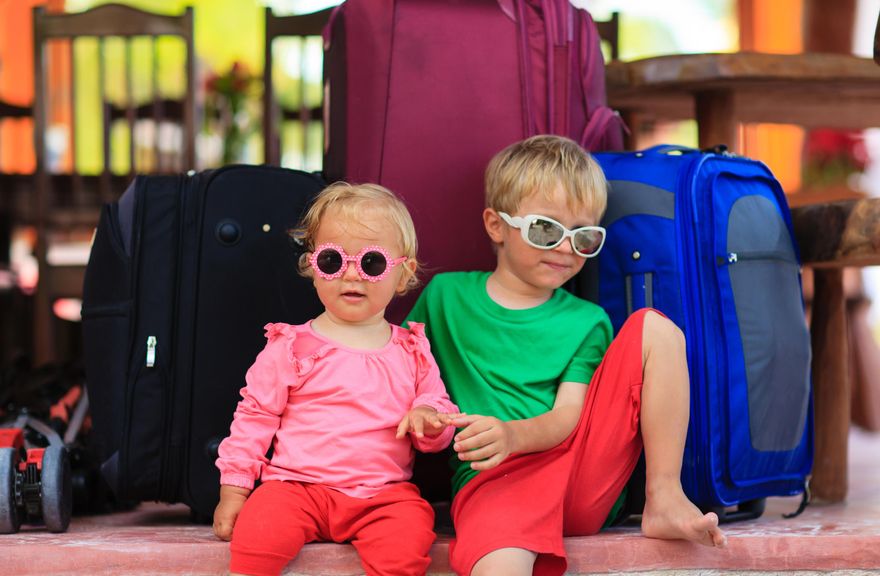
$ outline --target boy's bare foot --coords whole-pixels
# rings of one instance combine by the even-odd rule
[[[679,490],[673,490],[647,498],[642,518],[641,532],[647,537],[663,539],[683,539],[699,543],[707,546],[722,547],[727,546],[727,537],[719,527],[717,514],[711,512],[704,514]]]

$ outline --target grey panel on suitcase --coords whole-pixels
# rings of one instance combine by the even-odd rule
[[[674,193],[662,188],[638,182],[626,180],[614,180],[609,182],[608,206],[602,221],[602,226],[609,227],[618,219],[635,214],[644,215],[652,215],[669,219],[674,218],[675,200]]]
[[[736,201],[730,212],[727,240],[727,252],[737,254],[736,263],[730,266],[730,275],[746,366],[750,433],[753,448],[763,451],[785,451],[795,449],[801,441],[807,416],[810,391],[810,343],[803,310],[798,264],[789,231],[776,206],[766,197],[751,194]],[[770,287],[761,293],[755,293],[755,287]]]

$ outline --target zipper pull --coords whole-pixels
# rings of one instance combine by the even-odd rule
[[[145,366],[151,368],[155,366],[157,340],[155,336],[147,336],[147,342],[146,361]]]
[[[738,254],[734,252],[730,252],[725,256],[720,255],[716,257],[716,262],[719,267],[730,265],[738,262]]]

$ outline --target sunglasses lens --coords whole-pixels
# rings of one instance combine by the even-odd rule
[[[603,235],[601,231],[593,229],[575,231],[574,242],[577,252],[583,255],[592,255],[596,253],[602,245]]]
[[[329,275],[334,274],[340,270],[342,266],[342,256],[338,251],[330,249],[325,249],[320,252],[317,257],[316,260],[317,265],[321,272]]]
[[[529,223],[528,234],[528,240],[535,246],[541,248],[551,248],[557,246],[565,233],[562,227],[554,222],[540,218],[536,218]]]
[[[372,277],[380,276],[385,270],[387,266],[386,258],[380,253],[375,251],[365,253],[361,260],[361,268],[364,273]]]

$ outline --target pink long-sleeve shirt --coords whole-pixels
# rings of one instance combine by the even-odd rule
[[[421,404],[449,414],[458,411],[447,395],[422,325],[409,322],[409,330],[392,325],[392,337],[383,348],[373,350],[353,349],[317,335],[309,323],[297,326],[278,323],[265,325],[268,342],[248,371],[228,437],[221,443],[216,463],[221,473],[220,483],[252,489],[256,480],[289,480],[326,485],[354,497],[365,498],[375,495],[390,483],[409,480],[416,448],[427,453],[444,449],[450,442],[455,430],[448,426],[439,436],[418,438],[410,434],[400,440],[395,437],[398,424],[410,409]],[[264,457],[270,445],[274,448],[271,460]]]

